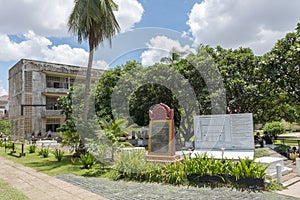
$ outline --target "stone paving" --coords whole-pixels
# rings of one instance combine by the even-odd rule
[[[74,185],[45,174],[24,166],[5,159],[0,156],[0,178],[9,184],[16,189],[20,191],[30,199],[33,200],[55,200],[53,199],[62,200],[77,200],[84,199],[101,200],[105,200],[104,198],[96,194],[89,191],[83,189]]]
[[[87,178],[69,174],[67,175],[60,175],[55,177],[87,190],[100,195],[105,198],[113,200],[138,200],[145,199],[149,200],[168,199],[184,200],[219,199],[239,199],[243,200],[247,199],[252,200],[265,200],[269,199],[271,200],[296,199],[298,198],[290,197],[278,194],[266,192],[260,192],[238,191],[234,189],[226,188],[217,188],[213,189],[209,188],[201,188],[182,186],[175,186],[153,183],[140,183],[136,182],[114,181],[104,178]]]

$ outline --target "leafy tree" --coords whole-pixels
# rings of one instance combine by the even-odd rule
[[[58,98],[57,106],[66,117],[64,124],[57,130],[61,132],[62,139],[62,143],[70,147],[75,154],[73,155],[78,157],[82,154],[86,152],[86,149],[84,145],[85,138],[95,138],[95,133],[98,128],[98,123],[94,116],[95,112],[94,111],[94,103],[95,85],[91,85],[91,94],[89,97],[89,108],[88,106],[89,119],[87,122],[83,122],[80,117],[80,116],[83,111],[83,101],[82,97],[85,89],[83,84],[81,84],[71,87],[67,95],[68,96],[63,96]]]
[[[285,38],[279,41],[271,51],[263,56],[255,56],[250,48],[229,49],[225,49],[219,46],[215,48],[201,45],[196,54],[189,54],[186,58],[182,58],[181,52],[172,51],[170,56],[162,59],[163,64],[157,64],[144,69],[141,65],[135,62],[128,62],[124,65],[108,71],[103,75],[103,79],[99,81],[96,94],[97,108],[97,113],[101,118],[114,119],[111,105],[113,93],[117,93],[121,97],[118,103],[121,110],[129,105],[129,111],[132,118],[137,124],[143,126],[148,125],[149,121],[148,112],[152,105],[162,102],[166,104],[175,110],[175,122],[177,130],[185,140],[189,140],[193,135],[193,115],[200,114],[222,113],[222,109],[227,109],[227,113],[242,113],[249,112],[253,113],[255,123],[263,123],[285,119],[290,122],[296,121],[300,117],[299,108],[299,54],[300,50],[299,43],[299,23],[295,32],[287,34]],[[175,92],[171,89],[173,85],[185,85],[187,80],[190,85],[187,88],[191,87],[196,96],[196,105],[193,99],[184,104],[180,103],[180,99],[186,95],[182,88]],[[227,98],[222,103],[220,98],[216,105],[220,109],[214,111],[215,107],[212,107],[212,99],[224,96]],[[172,70],[184,77],[185,81],[168,75],[168,70]],[[172,86],[162,84],[154,82],[147,82],[146,78],[156,80],[164,80],[165,83],[172,82]],[[223,80],[211,78],[216,76],[219,72]],[[224,84],[226,91],[220,90],[220,84]],[[207,66],[216,66],[218,70],[214,71]],[[118,84],[121,79],[122,85]],[[131,73],[135,75],[125,75]],[[222,104],[226,102],[225,106]]]
[[[285,38],[278,40],[277,42],[270,52],[265,55],[264,63],[263,61],[262,65],[265,73],[271,82],[274,82],[279,88],[288,93],[290,97],[290,101],[299,105],[300,99],[300,82],[299,84],[300,76],[300,23],[298,23],[295,31],[290,33],[286,34]]]
[[[11,123],[9,121],[5,120],[0,120],[0,132],[5,133],[7,135],[11,134],[10,133]]]
[[[134,122],[138,124],[140,126],[148,126],[149,124],[149,110],[155,105],[161,103],[163,103],[174,109],[175,121],[177,127],[179,126],[180,120],[180,113],[178,109],[179,108],[178,101],[172,91],[167,88],[164,86],[156,84],[147,84],[138,88],[130,97],[129,105],[130,107],[130,114],[132,117]]]
[[[271,121],[284,119],[290,122],[299,120],[300,112],[299,114],[300,96],[300,87],[299,83],[300,77],[300,24],[299,22],[294,32],[287,33],[285,37],[277,41],[277,42],[270,52],[263,56],[260,66],[261,75],[259,78],[261,81],[260,87],[264,96],[264,104],[260,107],[269,113],[266,115],[270,117],[264,121]]]
[[[265,124],[263,128],[264,132],[266,132],[271,135],[276,139],[279,134],[283,134],[285,132],[285,128],[281,123],[277,121],[272,121],[274,122],[269,122]]]
[[[209,53],[213,56],[215,62],[222,76],[224,85],[226,89],[227,113],[238,113],[251,112],[255,111],[255,104],[259,97],[259,92],[256,83],[256,75],[258,67],[258,63],[259,59],[253,53],[251,49],[247,48],[241,48],[233,50],[231,49],[226,50],[219,46],[214,49],[208,49]]]
[[[230,49],[226,50],[219,46],[214,49],[208,47],[208,51],[213,57],[223,78],[224,85],[226,89],[226,97],[228,113],[243,113],[248,112],[253,113],[255,123],[264,123],[271,121],[285,119],[288,121],[293,121],[297,115],[295,107],[291,106],[288,93],[279,87],[277,81],[271,81],[269,74],[269,70],[272,71],[268,65],[268,71],[266,69],[266,64],[269,56],[259,57],[261,56],[255,56],[249,48],[241,48],[234,50]]]
[[[106,70],[102,75],[97,85],[95,97],[97,117],[109,120],[113,119],[113,116],[111,106],[111,98],[113,91],[114,88],[121,75],[122,70],[120,67],[116,67],[118,68]]]
[[[174,109],[175,113],[175,123],[177,130],[185,140],[189,140],[193,135],[193,114],[198,113],[199,107],[197,103],[198,96],[202,104],[202,113],[208,112],[206,108],[203,104],[208,104],[209,100],[207,97],[207,90],[199,72],[187,59],[182,59],[169,65],[158,64],[145,68],[141,67],[139,63],[133,62],[128,62],[124,65],[107,71],[104,73],[97,86],[96,97],[97,113],[98,117],[108,119],[114,119],[111,106],[113,93],[119,94],[119,98],[115,99],[119,109],[122,113],[122,109],[129,105],[129,113],[134,122],[141,126],[147,126],[149,123],[149,111],[153,105],[160,103],[164,103]],[[186,90],[191,89],[193,93],[187,95]],[[196,98],[191,98],[192,94]]]
[[[114,15],[113,11],[117,9],[117,4],[115,4],[113,0],[76,0],[75,5],[71,14],[69,18],[68,23],[69,30],[76,35],[80,44],[84,40],[88,40],[89,48],[89,55],[85,86],[84,101],[83,121],[86,122],[88,118],[88,97],[90,92],[91,76],[91,72],[93,60],[94,52],[98,45],[103,43],[105,39],[109,39],[110,45],[112,42],[112,37],[118,32],[120,28],[116,19]]]

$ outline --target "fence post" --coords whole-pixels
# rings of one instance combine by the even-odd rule
[[[282,182],[282,175],[281,166],[282,168],[281,164],[277,164],[276,166],[277,176],[277,182],[281,184]]]
[[[297,175],[300,176],[300,158],[296,158],[296,167]]]

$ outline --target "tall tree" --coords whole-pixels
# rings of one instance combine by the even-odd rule
[[[267,78],[279,88],[288,93],[290,99],[289,99],[291,103],[300,105],[300,60],[300,23],[298,23],[295,31],[286,34],[285,38],[279,39],[270,52],[265,55],[262,64],[262,69],[267,76]]]
[[[91,71],[93,62],[93,58],[95,49],[107,39],[111,46],[112,42],[112,38],[120,29],[119,25],[114,15],[113,11],[118,9],[117,4],[115,4],[113,0],[75,0],[75,5],[69,19],[68,23],[69,31],[76,35],[80,44],[83,40],[87,40],[89,45],[89,53],[88,64],[86,73],[86,77],[84,99],[84,109],[82,118],[85,123],[87,121],[88,113],[88,98],[90,89],[91,77]]]

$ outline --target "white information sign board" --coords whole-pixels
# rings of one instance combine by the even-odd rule
[[[254,152],[254,148],[253,121],[252,113],[245,113],[241,114],[215,115],[194,116],[195,140],[195,149],[194,153],[206,153],[214,157],[219,158],[238,159],[239,157],[243,158],[247,157],[253,160]]]

